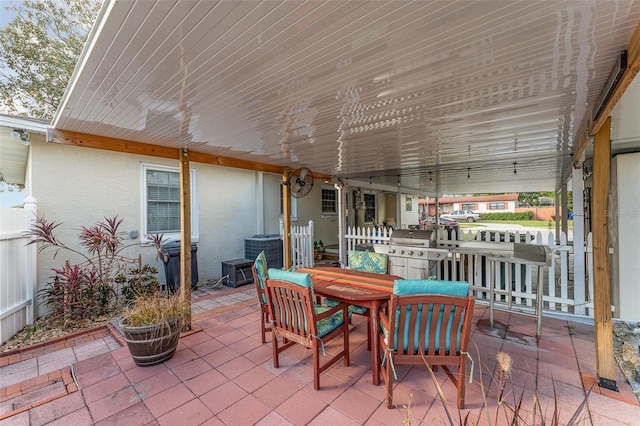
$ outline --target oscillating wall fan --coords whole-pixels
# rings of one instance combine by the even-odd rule
[[[290,192],[293,197],[298,198],[304,197],[306,195],[310,192],[313,186],[314,182],[314,177],[310,169],[303,167],[292,172],[289,178],[288,183]]]

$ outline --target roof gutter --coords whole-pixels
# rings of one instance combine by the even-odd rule
[[[72,76],[65,90],[65,92],[53,118],[51,124],[52,128],[56,128],[64,110],[74,89],[92,51],[101,33],[105,27],[107,19],[115,4],[115,0],[105,0],[96,18],[96,20],[88,36],[82,52],[76,63]]]

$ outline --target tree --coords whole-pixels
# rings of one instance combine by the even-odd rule
[[[518,200],[521,206],[540,206],[540,197],[547,197],[555,200],[555,192],[534,192],[532,193],[519,193],[519,198]]]
[[[23,114],[33,117],[51,119],[60,102],[101,4],[99,0],[25,0],[18,4],[11,4],[3,9],[16,12],[16,17],[4,28],[0,29],[0,109],[13,114]]]

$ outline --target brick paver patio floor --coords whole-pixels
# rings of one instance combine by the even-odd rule
[[[435,373],[448,401],[441,401],[425,366],[398,366],[394,397],[396,408],[386,409],[384,385],[374,386],[372,382],[370,355],[366,348],[366,319],[354,316],[350,334],[351,364],[348,368],[339,362],[321,375],[321,390],[314,391],[310,351],[300,347],[290,348],[281,358],[281,368],[273,369],[271,343],[261,344],[256,292],[252,285],[233,289],[199,289],[193,293],[193,330],[182,337],[176,355],[165,363],[151,367],[138,367],[134,363],[116,330],[105,327],[32,348],[5,354],[0,357],[0,425],[217,425],[346,425],[353,424],[384,425],[417,424],[450,424],[447,411],[456,425],[468,415],[469,424],[508,424],[509,412],[522,397],[521,424],[535,424],[550,423],[555,410],[560,424],[567,424],[585,399],[577,424],[596,425],[640,425],[640,408],[631,388],[620,372],[616,380],[621,392],[606,391],[594,385],[596,370],[593,326],[544,317],[542,338],[535,339],[535,318],[497,311],[494,327],[489,327],[487,307],[476,306],[472,331],[473,383],[467,383],[465,410],[458,410],[455,404],[455,389],[441,369]],[[497,401],[498,386],[495,379],[496,355],[501,351],[511,355],[513,366],[503,392],[503,404]],[[339,346],[337,341],[325,347],[329,353]]]

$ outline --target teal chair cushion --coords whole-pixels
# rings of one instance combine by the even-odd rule
[[[284,271],[280,269],[270,268],[268,270],[268,278],[276,280],[288,281],[306,287],[312,287],[311,275],[307,273],[296,272],[292,271]]]
[[[363,251],[350,251],[348,257],[348,263],[349,269],[375,273],[386,274],[387,272],[388,258],[387,254]]]
[[[356,305],[349,305],[348,310],[349,314],[355,313],[358,314],[362,315],[366,315],[368,311],[368,308],[362,306]],[[339,302],[335,300],[327,298],[326,298],[324,302],[327,306],[333,307],[339,304]]]
[[[466,297],[469,291],[469,284],[464,281],[429,280],[428,280],[396,280],[394,283],[393,294],[401,296],[402,295],[427,294],[439,294],[451,296]]]
[[[318,337],[322,337],[328,334],[335,329],[342,325],[344,321],[343,312],[342,310],[332,314],[332,315],[317,322],[318,332]],[[331,309],[330,307],[321,305],[316,305],[315,308],[316,314],[320,314],[325,312]]]
[[[312,284],[311,275],[307,273],[294,272],[290,271],[285,271],[273,268],[268,268],[268,278],[270,279],[286,281],[305,287],[310,287],[312,294],[312,300],[316,314],[324,313],[332,308],[328,306],[319,305],[315,303],[315,297]],[[336,328],[343,324],[344,320],[342,310],[333,314],[329,317],[323,319],[317,322],[319,338],[333,331]],[[305,317],[305,325],[304,323],[305,332],[307,326]]]
[[[265,281],[268,277],[268,270],[266,258],[264,251],[261,251],[255,260],[255,265],[260,287],[264,290],[265,288]],[[267,303],[266,294],[263,294],[263,303],[265,304]]]
[[[349,254],[349,262],[348,260],[349,269],[382,274],[387,274],[388,255],[380,253],[361,251],[350,251]],[[349,314],[355,313],[361,315],[366,315],[368,312],[368,308],[357,305],[349,305]],[[337,301],[330,299],[326,299],[325,303],[331,306],[338,305]]]
[[[428,280],[395,280],[394,285],[393,294],[397,296],[427,294],[435,294],[460,297],[467,297],[469,290],[469,283],[462,281]],[[436,346],[435,350],[439,352],[440,335],[445,306],[440,306],[436,327]],[[445,350],[449,352],[451,343],[449,338],[453,321],[453,317],[451,317],[446,328]],[[433,316],[433,304],[429,304],[427,311],[427,326],[424,333],[429,333]],[[460,350],[460,341],[463,321],[462,320],[456,334],[456,351]],[[418,304],[416,307],[418,311],[416,324],[419,324],[422,319],[423,309],[423,304]],[[405,345],[404,350],[407,350],[409,330],[407,326],[403,331]],[[394,330],[394,350],[397,350],[397,342],[398,330]],[[395,321],[397,325],[400,323],[400,310],[397,308]],[[419,343],[417,328],[414,332],[414,342]],[[413,306],[409,306],[407,310],[407,315],[410,316]],[[388,339],[388,331],[383,328],[384,337]],[[429,339],[425,334],[425,344],[428,345]],[[428,346],[423,348],[426,353],[429,349]],[[451,311],[455,313],[455,308]],[[408,319],[405,324],[409,324]],[[414,350],[418,350],[417,345]]]

